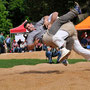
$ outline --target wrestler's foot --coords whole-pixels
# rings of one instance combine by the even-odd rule
[[[55,62],[51,61],[53,62],[49,62],[49,64],[53,64]]]
[[[60,63],[60,61],[57,61],[56,64]]]
[[[66,67],[69,63],[68,64],[68,59],[67,61],[66,59],[62,61],[62,65],[63,63]]]
[[[70,55],[70,50],[65,49],[67,48],[62,48],[61,51],[62,55],[59,61],[60,61],[60,63]]]
[[[78,11],[79,15],[80,14],[82,13],[81,10],[81,9],[78,3],[76,2],[75,1],[75,5],[74,9]]]

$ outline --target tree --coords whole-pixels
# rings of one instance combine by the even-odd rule
[[[10,28],[12,28],[12,24],[10,20],[10,19],[7,18],[8,14],[8,10],[7,12],[5,5],[6,1],[5,0],[1,1],[3,0],[0,0],[0,31],[6,33],[4,34],[9,33]]]
[[[80,0],[7,0],[8,2],[7,10],[9,11],[9,17],[7,18],[11,19],[12,22],[14,27],[18,26],[19,25],[26,19],[30,20],[32,22],[36,22],[42,18],[43,16],[48,15],[55,11],[59,12],[59,14],[60,16],[64,14],[69,11],[70,8],[74,6],[74,2],[76,1],[83,7],[84,5],[89,6],[85,3],[88,1],[90,3],[90,1],[89,0],[82,0],[84,1]],[[90,12],[90,8],[88,6],[85,11],[89,10],[87,11]],[[88,5],[90,6],[90,4]]]
[[[15,27],[21,24],[25,19],[25,15],[24,2],[26,0],[9,0],[8,8],[9,12],[9,17],[12,21],[14,27]]]

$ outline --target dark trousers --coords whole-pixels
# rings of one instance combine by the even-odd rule
[[[0,54],[5,52],[5,48],[4,48],[3,44],[0,43]]]

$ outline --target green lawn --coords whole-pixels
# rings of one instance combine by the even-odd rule
[[[12,59],[8,60],[0,60],[0,68],[8,68],[19,65],[34,65],[42,63],[48,63],[48,60],[42,59],[44,60],[36,59]],[[86,60],[84,59],[69,59],[68,62],[69,60],[69,64],[73,64],[79,62],[86,62]],[[55,63],[56,65],[56,60],[53,60]]]

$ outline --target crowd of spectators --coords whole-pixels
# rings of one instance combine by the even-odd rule
[[[8,35],[7,34],[6,39],[3,33],[1,31],[0,36],[0,54],[3,53],[19,53],[28,51],[27,48],[26,43],[26,39],[25,41],[21,41],[21,39],[19,39],[16,43],[15,38],[12,42],[10,36]]]
[[[27,51],[27,48],[26,41],[21,41],[21,39],[19,39],[17,43],[15,40],[13,40],[12,45],[12,49],[11,49],[13,53],[17,53],[16,52],[18,53],[25,52]]]

